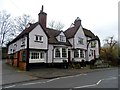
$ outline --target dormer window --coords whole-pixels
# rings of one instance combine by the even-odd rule
[[[78,37],[78,44],[83,44],[83,41],[84,39],[80,37]]]
[[[62,35],[60,35],[60,42],[66,42],[66,37]]]
[[[43,36],[37,35],[35,35],[35,42],[43,42]]]

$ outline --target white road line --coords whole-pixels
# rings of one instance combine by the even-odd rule
[[[17,86],[15,85],[10,85],[12,86],[3,87],[6,88],[11,88]]]
[[[59,79],[68,78],[77,77],[83,75],[88,75],[86,74],[79,74],[77,75],[69,76],[57,78],[51,79],[45,82],[51,82]]]
[[[99,85],[102,81],[106,80],[110,80],[117,79],[117,77],[112,77],[112,76],[109,78],[99,80],[96,84],[87,85],[76,87],[73,88],[83,88],[88,87],[95,86]]]
[[[36,84],[47,83],[45,82],[37,82],[33,83],[26,83],[21,85],[31,85]]]
[[[61,78],[53,78],[55,79],[51,79],[45,82],[51,82],[59,79]]]
[[[77,74],[79,75],[69,76],[63,77],[51,79],[47,81],[43,82],[41,82],[29,83],[21,84],[24,85],[31,85],[35,84],[46,83],[54,81],[59,79],[66,78],[79,77],[77,76],[88,75],[86,74]]]
[[[91,84],[93,85],[88,85],[76,87],[73,88],[83,88],[87,87],[96,86],[96,84]]]
[[[32,85],[37,83],[24,83],[26,84],[21,84],[24,85]]]
[[[62,78],[69,78],[76,77],[84,75],[88,75],[86,74],[78,74],[76,75],[63,77],[59,77]]]
[[[84,75],[88,75],[86,74],[77,74],[79,75],[75,75],[75,77],[81,76]]]
[[[110,78],[102,79],[105,80],[110,80],[117,79],[117,77],[113,77],[111,76]]]
[[[102,80],[100,80],[96,83],[97,85],[101,83]]]

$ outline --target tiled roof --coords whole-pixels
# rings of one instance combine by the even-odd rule
[[[69,39],[69,38],[73,38],[80,26],[77,27],[73,26],[75,27],[68,28],[65,32],[66,37]],[[85,36],[92,38],[96,38],[96,37],[90,30],[83,28],[83,29]],[[98,37],[97,36],[97,38],[98,38]]]
[[[93,38],[97,37],[89,30],[84,28],[83,28],[83,30],[85,34],[85,36]]]
[[[73,38],[80,26],[76,27],[73,27],[69,28],[64,32],[67,38],[67,39],[72,38]]]
[[[26,29],[22,31],[17,37],[7,44],[7,45],[11,44],[15,42],[22,37],[27,34],[35,28],[38,24],[38,22],[35,23],[30,25],[30,27],[26,28],[24,28]]]
[[[53,30],[55,29],[46,28],[45,30],[43,29],[46,34],[47,35],[49,40],[48,41],[49,44],[53,44],[66,45],[71,46],[70,42],[67,40],[65,41],[67,42],[60,42],[56,39],[56,35],[57,36],[63,31]],[[37,22],[36,23],[29,25],[31,26],[27,28],[20,33],[17,37],[7,44],[8,45],[9,45],[15,42],[19,39],[23,37],[23,36],[28,34],[30,32],[38,25],[40,24]],[[43,28],[42,25],[41,27]]]
[[[57,37],[62,31],[55,30],[50,28],[46,28],[46,32],[49,36],[49,41],[48,39],[49,44],[55,44],[62,45],[66,45],[71,46],[70,42],[67,40],[65,41],[67,42],[61,42],[56,39],[56,35]]]

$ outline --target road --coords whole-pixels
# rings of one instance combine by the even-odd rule
[[[71,90],[79,88],[118,88],[118,78],[119,74],[118,73],[118,69],[116,68],[111,68],[113,69],[109,69],[97,71],[92,72],[83,74],[80,74],[72,76],[61,77],[52,79],[47,79],[39,80],[28,82],[21,83],[15,84],[13,84],[8,86],[2,87],[5,88],[69,88]]]

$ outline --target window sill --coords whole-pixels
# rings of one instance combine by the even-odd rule
[[[69,59],[66,57],[61,57],[63,58],[59,57],[55,57],[54,59]]]
[[[83,45],[85,44],[79,43],[76,45]]]
[[[24,47],[26,45],[21,45],[21,47]]]

